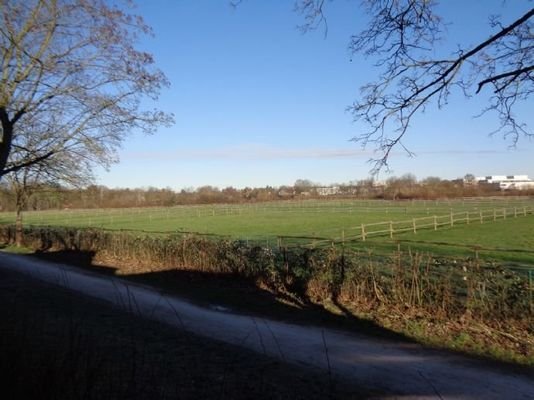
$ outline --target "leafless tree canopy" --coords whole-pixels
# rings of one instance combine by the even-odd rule
[[[534,90],[534,9],[531,1],[523,1],[524,11],[516,20],[504,22],[497,16],[489,16],[488,39],[476,44],[467,44],[438,58],[434,54],[439,41],[444,40],[444,21],[436,12],[438,3],[434,0],[360,0],[369,18],[368,26],[350,38],[349,48],[353,55],[360,54],[373,59],[379,72],[378,80],[362,86],[360,98],[349,108],[355,119],[366,123],[368,130],[353,139],[365,145],[374,145],[380,156],[373,160],[375,172],[388,165],[388,158],[393,148],[403,147],[402,140],[408,130],[414,115],[432,103],[442,108],[446,104],[452,91],[459,90],[468,97],[484,91],[490,93],[489,102],[480,114],[491,112],[498,114],[500,124],[493,133],[500,132],[515,145],[521,137],[534,137],[534,132],[514,114],[514,107],[520,102],[528,100]],[[304,16],[303,31],[316,28],[324,21],[325,0],[297,0],[296,7]]]
[[[131,6],[127,3],[120,9],[103,0],[0,0],[0,176],[37,164],[46,167],[80,172],[81,176],[95,162],[106,165],[115,160],[115,151],[125,136],[135,128],[150,134],[158,125],[171,123],[172,117],[160,111],[144,109],[141,102],[145,98],[156,99],[161,88],[168,85],[167,79],[154,65],[154,60],[149,53],[135,49],[139,36],[152,33],[141,18],[123,11]]]

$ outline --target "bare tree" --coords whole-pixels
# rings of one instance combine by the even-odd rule
[[[15,240],[17,247],[21,246],[23,239],[23,213],[26,209],[30,196],[34,193],[52,187],[79,188],[87,185],[93,181],[92,167],[91,160],[93,159],[90,148],[81,148],[74,151],[66,147],[61,151],[55,153],[46,158],[9,173],[7,179],[15,196],[15,210],[16,214],[15,227]],[[11,153],[11,157],[15,160],[27,159],[28,154],[35,154],[36,150],[28,145],[22,149],[16,146]],[[40,137],[34,128],[30,131]],[[39,146],[36,142],[34,145]]]
[[[33,166],[31,167],[23,168],[9,175],[7,179],[11,190],[15,196],[15,210],[16,214],[15,231],[15,243],[18,248],[23,244],[23,212],[25,209],[29,198],[34,191],[38,190],[40,185],[39,181],[35,179],[35,176],[32,170]]]
[[[151,134],[158,125],[171,123],[172,116],[157,110],[144,109],[141,103],[144,98],[156,99],[162,87],[168,86],[168,81],[162,72],[155,68],[153,57],[148,53],[135,48],[139,37],[152,32],[139,16],[123,11],[131,6],[127,0],[121,9],[103,0],[0,0],[0,176],[35,164],[48,165],[43,162],[56,155],[71,153],[67,158],[72,162],[77,154],[83,169],[93,161],[106,165],[116,160],[115,151],[127,134],[135,129]]]
[[[373,58],[379,73],[378,79],[361,87],[361,97],[349,108],[356,120],[365,122],[369,129],[353,139],[365,145],[372,144],[379,152],[380,156],[373,160],[375,172],[388,167],[388,159],[392,149],[398,146],[403,147],[402,140],[409,128],[414,116],[432,103],[440,107],[445,106],[452,91],[458,90],[468,97],[491,89],[488,104],[480,113],[494,112],[499,116],[500,124],[493,133],[501,133],[515,145],[521,136],[534,137],[534,133],[519,119],[514,111],[517,104],[530,98],[534,90],[534,9],[531,1],[523,1],[525,11],[513,21],[504,23],[498,16],[489,16],[489,34],[486,39],[473,45],[461,45],[455,50],[437,58],[434,54],[444,36],[445,21],[436,13],[437,0],[360,0],[370,20],[367,27],[350,38],[349,48],[353,55],[360,54]],[[325,0],[296,0],[296,7],[304,16],[303,31],[315,29],[326,20],[324,14]]]
[[[20,247],[23,240],[23,213],[26,209],[29,198],[34,193],[48,187],[61,185],[68,188],[79,187],[85,186],[93,180],[90,167],[86,168],[80,166],[77,153],[67,152],[63,152],[54,154],[40,161],[14,171],[7,175],[7,179],[15,196],[16,226],[15,231],[15,237],[16,245]],[[12,154],[18,153],[16,149]]]

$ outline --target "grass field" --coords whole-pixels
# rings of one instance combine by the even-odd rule
[[[330,243],[334,240],[358,248],[375,251],[391,251],[400,245],[404,248],[444,255],[465,256],[478,256],[522,264],[534,264],[534,199],[500,198],[441,201],[319,201],[315,200],[235,205],[190,206],[151,208],[42,211],[25,212],[24,219],[25,225],[41,225],[133,230],[157,233],[186,232],[225,236],[235,239],[259,241],[269,245],[276,245],[280,237],[288,244],[298,237],[301,244]],[[14,223],[14,213],[0,213],[0,223]]]
[[[502,261],[511,266],[534,266],[534,216],[530,215],[525,217],[521,217],[482,224],[473,222],[469,225],[461,225],[451,228],[445,228],[437,231],[429,230],[421,230],[416,234],[405,232],[396,236],[393,240],[386,238],[374,238],[364,243],[358,243],[361,248],[370,248],[375,251],[390,252],[397,249],[399,245],[405,250],[409,248],[415,251],[422,251],[437,255],[461,257],[479,257],[491,260]]]

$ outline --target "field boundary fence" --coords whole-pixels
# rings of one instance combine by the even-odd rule
[[[375,237],[388,237],[392,240],[396,234],[411,232],[415,234],[421,230],[436,230],[447,228],[452,228],[457,225],[480,224],[513,218],[523,217],[534,214],[534,209],[531,205],[521,207],[497,208],[474,211],[451,212],[443,215],[433,215],[425,217],[421,217],[398,221],[393,220],[387,221],[368,223],[362,223],[358,226],[346,229],[342,229],[338,231],[338,236],[331,237],[317,236],[312,235],[308,236],[293,235],[279,236],[278,241],[309,240],[312,246],[318,246],[322,244],[342,244],[360,241],[365,242],[368,238]]]
[[[250,213],[262,213],[296,211],[314,213],[350,213],[381,212],[387,214],[409,214],[414,213],[432,215],[453,211],[453,207],[468,207],[478,209],[499,208],[495,206],[500,203],[505,207],[511,207],[511,203],[521,202],[521,207],[532,201],[531,197],[510,198],[469,198],[445,200],[398,200],[394,201],[384,200],[294,200],[270,202],[224,204],[180,205],[169,207],[144,207],[93,209],[69,209],[59,210],[60,216],[57,210],[36,211],[43,222],[46,215],[56,218],[68,220],[73,216],[77,218],[85,215],[88,219],[129,217],[142,216],[149,220],[168,217],[177,212],[185,216],[207,217],[240,215]],[[27,211],[29,216],[35,211]]]

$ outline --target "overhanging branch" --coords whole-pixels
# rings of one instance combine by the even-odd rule
[[[505,78],[511,77],[515,79],[521,75],[521,74],[531,72],[529,71],[534,71],[534,65],[526,67],[512,71],[507,72],[492,76],[483,80],[478,83],[478,87],[476,92],[477,94],[482,90],[483,86],[489,83],[493,83]]]
[[[43,155],[22,163],[5,169],[2,173],[4,175],[14,172],[18,171],[24,168],[40,163],[54,155],[55,153],[51,151]]]

